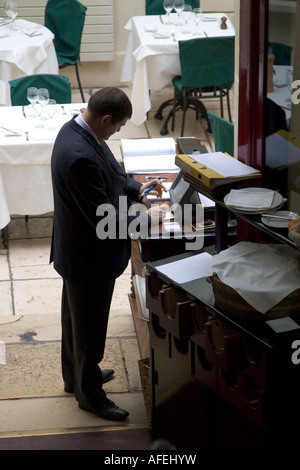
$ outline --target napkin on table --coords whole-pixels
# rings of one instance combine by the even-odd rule
[[[249,209],[266,210],[271,209],[274,198],[274,191],[252,191],[242,190],[244,191],[236,190],[231,190],[227,199],[226,204],[227,206],[238,209]]]
[[[22,135],[23,133],[22,129],[18,128],[11,127],[7,128],[1,128],[0,126],[0,129],[5,137],[14,137]]]
[[[41,28],[41,25],[36,23],[31,22],[26,20],[20,19],[19,19],[15,21],[14,26],[19,29],[26,30],[30,30],[37,29]]]

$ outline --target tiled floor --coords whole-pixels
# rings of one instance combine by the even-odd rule
[[[115,423],[101,419],[78,409],[74,396],[63,393],[60,371],[60,311],[61,279],[48,262],[52,224],[52,213],[37,217],[32,217],[26,222],[24,217],[14,216],[9,226],[9,248],[0,248],[0,438],[10,436],[106,429],[116,429]],[[116,377],[105,386],[108,396],[130,412],[129,420],[117,426],[121,429],[147,427],[147,422],[138,367],[138,361],[140,357],[127,295],[130,290],[130,265],[117,281],[111,309],[108,332],[107,351],[103,366],[112,367],[116,370]],[[154,119],[154,113],[160,103],[172,95],[172,87],[151,93],[152,107],[146,123],[138,128],[129,122],[119,134],[115,134],[108,142],[117,159],[121,159],[120,148],[120,138],[139,138],[160,137],[161,121]],[[195,136],[205,139],[202,129],[193,112],[189,111],[184,135]],[[205,102],[207,108],[218,113],[219,108],[217,99]],[[178,112],[175,132],[168,135],[176,138],[179,134],[181,117]],[[73,90],[73,102],[81,102],[80,94]],[[130,89],[124,88],[126,92],[130,95]]]

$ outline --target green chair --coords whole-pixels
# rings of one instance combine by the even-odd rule
[[[291,59],[292,47],[284,44],[283,43],[273,42],[268,42],[268,47],[272,52],[274,55],[274,65],[291,65]]]
[[[45,25],[54,35],[54,44],[60,70],[61,69],[70,66],[75,66],[77,80],[83,102],[85,102],[83,91],[79,74],[78,64],[80,61],[80,53],[81,41],[87,7],[86,7],[76,0],[48,0],[45,10]]]
[[[209,37],[192,39],[183,41],[179,41],[179,54],[181,70],[181,75],[176,77],[172,81],[174,88],[174,94],[173,99],[167,101],[161,105],[155,115],[155,119],[163,119],[162,110],[171,104],[172,108],[165,120],[160,133],[165,136],[168,132],[167,123],[172,117],[172,130],[174,131],[175,112],[180,109],[183,112],[182,117],[181,136],[184,135],[185,116],[188,108],[195,109],[197,119],[200,114],[207,122],[209,132],[210,130],[210,124],[205,107],[201,100],[208,98],[217,98],[220,100],[221,116],[224,117],[223,103],[223,98],[227,97],[227,105],[229,120],[232,122],[229,95],[230,91],[234,82],[234,37],[230,36],[226,37]]]
[[[13,106],[29,105],[27,98],[27,90],[29,87],[46,88],[49,90],[50,99],[55,99],[57,103],[63,104],[66,103],[71,103],[71,84],[68,78],[57,74],[37,74],[35,75],[29,75],[10,81],[10,90],[11,102]]]
[[[232,157],[234,153],[234,125],[232,122],[228,121],[216,114],[208,110],[207,112],[210,122],[215,145],[215,151],[217,152],[219,151],[230,154]]]
[[[163,7],[163,0],[146,0],[145,7],[145,11],[146,15],[160,15],[165,14],[165,11]],[[186,0],[185,2],[186,4],[190,4],[193,8],[199,8],[200,1],[198,0]]]

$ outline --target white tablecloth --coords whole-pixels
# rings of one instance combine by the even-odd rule
[[[126,30],[130,31],[121,76],[121,82],[132,83],[131,99],[133,107],[133,114],[131,120],[135,125],[140,125],[147,119],[147,113],[151,108],[149,90],[159,90],[168,84],[175,76],[180,74],[180,67],[178,41],[198,37],[235,36],[235,30],[229,18],[227,18],[228,29],[220,29],[221,18],[226,15],[222,13],[204,14],[198,28],[191,18],[188,24],[189,34],[183,34],[186,28],[182,26],[176,26],[176,14],[171,15],[173,24],[169,25],[163,24],[165,16],[139,16],[131,18],[125,26]],[[158,37],[162,34],[168,37]],[[175,37],[170,33],[175,33]]]
[[[6,201],[3,185],[2,181],[1,172],[0,174],[0,230],[5,227],[9,223],[10,219],[10,217]]]
[[[53,211],[53,202],[50,163],[53,144],[58,131],[65,122],[71,119],[73,114],[78,114],[85,104],[64,105],[67,114],[63,114],[63,110],[60,106],[52,121],[48,120],[41,123],[46,127],[42,129],[36,128],[39,122],[37,118],[30,117],[31,111],[31,106],[24,106],[25,119],[21,107],[0,107],[0,126],[20,132],[20,135],[12,136],[7,136],[7,131],[0,129],[0,229],[8,223],[8,214],[29,215],[35,215],[47,213]],[[26,141],[25,131],[28,131],[29,140]],[[56,126],[54,131],[47,128]]]
[[[274,73],[273,77],[274,91],[266,95],[271,99],[277,104],[285,111],[287,124],[289,126],[291,116],[292,100],[292,88],[288,86],[288,74],[291,74],[291,78],[293,75],[293,66],[279,65],[274,65],[273,67]]]
[[[20,77],[26,75],[42,73],[53,73],[57,74],[59,69],[55,50],[53,42],[54,34],[43,26],[23,20],[17,18],[13,31],[10,27],[10,25],[0,26],[0,78],[1,82],[0,91],[0,102],[3,104],[10,104],[10,92],[9,81]]]

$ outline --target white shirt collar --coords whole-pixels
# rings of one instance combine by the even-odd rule
[[[100,141],[98,139],[96,134],[90,127],[83,118],[81,114],[79,114],[75,119],[76,122],[88,132],[93,136],[99,145],[100,145]]]

